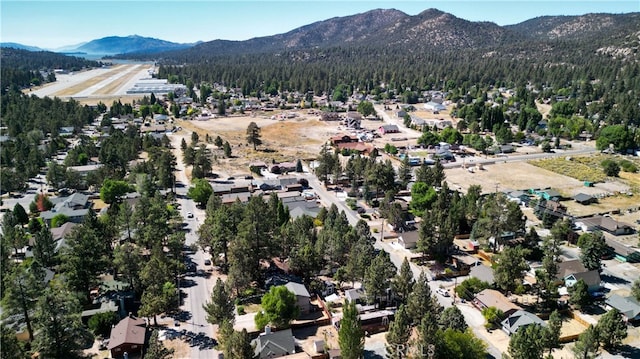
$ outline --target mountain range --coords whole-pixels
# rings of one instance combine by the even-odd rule
[[[242,41],[216,40],[192,44],[183,44],[135,35],[124,37],[112,36],[94,40],[73,48],[65,47],[64,52],[113,55],[129,58],[148,59],[152,58],[195,59],[209,56],[319,49],[334,47],[371,47],[393,49],[401,48],[405,51],[480,49],[492,49],[527,44],[544,48],[551,41],[567,41],[578,42],[595,50],[602,47],[625,46],[629,48],[628,52],[636,53],[640,36],[640,13],[616,14],[589,14],[578,16],[546,16],[534,18],[515,25],[502,26],[489,22],[474,22],[462,19],[436,9],[428,9],[416,15],[409,15],[396,9],[376,9],[367,12],[343,17],[337,17],[303,26],[282,34],[254,38]],[[10,47],[27,48],[23,45],[14,44]]]
[[[1,43],[0,47],[22,49],[30,51],[49,51],[61,53],[76,54],[108,55],[137,53],[135,54],[147,54],[185,49],[193,46],[196,44],[176,43],[154,38],[144,37],[137,35],[131,35],[126,37],[114,36],[106,37],[79,44],[66,46],[50,50],[47,50],[36,47],[15,43]]]
[[[625,53],[637,54],[640,36],[640,13],[616,14],[589,14],[578,16],[547,16],[531,19],[515,25],[501,26],[491,22],[472,22],[435,9],[428,9],[416,15],[409,15],[394,9],[376,9],[364,13],[343,17],[337,17],[303,26],[282,34],[255,38],[243,41],[214,40],[181,50],[155,54],[154,57],[181,62],[194,62],[211,56],[265,53],[275,53],[285,51],[302,51],[342,47],[377,48],[389,51],[416,52],[435,50],[440,51],[478,49],[488,52],[498,49],[516,53],[524,47],[529,51],[547,51],[550,46],[561,51],[569,51],[562,42],[571,42],[592,52],[604,47],[626,47]]]

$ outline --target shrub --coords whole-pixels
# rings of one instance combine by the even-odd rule
[[[458,296],[467,300],[472,300],[476,294],[485,289],[490,287],[489,283],[483,281],[479,279],[474,277],[467,278],[463,282],[456,286],[455,290]]]
[[[94,315],[89,319],[88,324],[89,329],[96,335],[101,335],[104,337],[109,337],[112,325],[117,323],[117,318],[116,313],[112,312],[106,312],[104,313],[99,313]]]
[[[372,231],[373,233],[377,233],[380,231],[376,228],[373,228]]]
[[[242,315],[246,314],[245,309],[246,308],[242,305],[237,305],[237,311],[238,315]]]
[[[607,160],[602,161],[601,165],[602,165],[604,173],[608,176],[612,177],[616,177],[618,176],[620,171],[620,167],[615,161],[607,159]]]
[[[625,159],[625,160],[620,161],[619,166],[620,164],[620,166],[624,172],[635,173],[638,171],[637,167],[634,163],[630,161]]]

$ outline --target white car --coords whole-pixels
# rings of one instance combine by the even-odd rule
[[[449,297],[450,296],[448,290],[444,288],[439,288],[435,291],[439,294],[445,297]]]

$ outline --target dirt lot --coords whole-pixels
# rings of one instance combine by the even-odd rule
[[[323,143],[330,137],[341,132],[337,129],[338,123],[325,122],[319,121],[318,117],[301,113],[299,117],[283,120],[275,120],[270,117],[278,115],[269,113],[269,116],[263,114],[254,116],[231,116],[218,118],[205,121],[192,121],[180,120],[175,123],[185,129],[181,134],[189,138],[192,131],[197,132],[203,141],[207,134],[213,138],[219,136],[231,145],[233,159],[224,159],[222,155],[218,155],[218,161],[214,166],[230,173],[246,172],[250,163],[259,160],[268,163],[286,161],[316,157]],[[255,152],[246,140],[246,130],[250,122],[254,122],[260,127],[263,144]]]
[[[484,166],[484,170],[471,173],[461,168],[447,169],[446,174],[450,188],[466,191],[470,185],[475,184],[481,185],[484,193],[507,190],[524,190],[532,188],[543,188],[550,187],[558,191],[564,196],[570,198],[579,193],[589,194],[594,196],[612,194],[629,190],[630,186],[619,180],[614,180],[597,184],[593,187],[585,187],[583,182],[578,180],[543,169],[524,162],[516,162],[512,163],[502,163]],[[623,194],[602,197],[598,203],[585,206],[570,200],[562,202],[568,207],[569,212],[575,215],[586,215],[607,212],[619,209],[623,210],[638,205],[638,194],[631,196]],[[621,176],[634,177],[639,175],[621,173]]]
[[[557,190],[565,196],[571,196],[573,192],[580,188],[584,188],[584,184],[580,181],[539,168],[524,162],[515,162],[511,163],[501,163],[484,166],[483,170],[471,173],[461,168],[446,169],[446,175],[450,188],[462,188],[465,192],[471,185],[476,184],[481,185],[484,193],[499,191],[507,189],[515,190],[520,189],[539,188],[550,187]]]

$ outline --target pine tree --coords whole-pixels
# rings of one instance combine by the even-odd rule
[[[597,326],[598,336],[602,346],[606,349],[610,349],[618,347],[621,343],[623,339],[627,337],[627,325],[624,321],[622,314],[615,308],[610,310],[599,319]]]
[[[436,298],[432,295],[426,274],[422,272],[416,282],[411,293],[409,294],[407,306],[409,315],[415,322],[419,322],[428,313],[437,319],[441,310],[441,308]]]
[[[218,278],[211,294],[211,300],[204,305],[203,307],[207,313],[207,321],[212,324],[219,324],[223,321],[232,321],[234,318],[234,313],[235,307],[225,286],[221,279]]]
[[[468,326],[462,313],[457,306],[453,306],[445,309],[440,315],[439,322],[442,329],[445,330],[449,328],[456,330],[460,332],[464,332],[467,330]]]
[[[343,308],[343,316],[340,322],[339,332],[338,336],[339,345],[341,352],[341,357],[345,359],[360,359],[363,357],[364,347],[364,331],[362,330],[355,302],[351,302],[347,300]]]
[[[248,143],[253,145],[254,150],[256,150],[258,146],[262,144],[260,129],[255,122],[251,122],[248,127],[246,132],[247,136],[247,141]]]
[[[595,358],[597,353],[600,346],[599,338],[598,329],[591,324],[579,337],[572,349],[576,359],[591,359]]]
[[[145,353],[144,358],[153,359],[169,359],[173,358],[174,353],[176,349],[169,349],[164,346],[163,342],[158,339],[158,330],[154,330],[149,340],[149,345],[147,350]]]
[[[558,348],[560,344],[559,339],[561,334],[562,320],[560,313],[555,309],[551,314],[548,321],[547,326],[544,331],[543,336],[544,345],[549,351],[549,355],[551,355],[554,348]]]
[[[251,359],[255,356],[251,344],[251,339],[245,328],[240,332],[234,330],[232,325],[229,321],[224,321],[220,324],[220,328],[218,332],[218,337],[220,341],[221,350],[225,358],[242,359]]]
[[[231,158],[232,154],[231,146],[230,145],[228,141],[226,141],[223,146],[223,148],[224,154],[226,158]]]
[[[410,293],[412,292],[413,288],[415,282],[413,278],[413,273],[410,267],[409,261],[405,258],[402,264],[399,272],[394,279],[392,283],[393,292],[399,299],[400,303],[406,304]]]
[[[82,358],[82,349],[86,343],[93,341],[91,333],[83,327],[80,316],[81,308],[74,294],[57,283],[53,283],[39,298],[35,315],[35,330],[38,334],[34,342],[34,348],[43,358]]]
[[[44,267],[48,268],[53,266],[56,262],[56,250],[55,252],[56,244],[50,231],[45,225],[35,234],[34,239],[35,244],[33,250],[34,258]]]
[[[538,324],[533,324],[520,328],[516,333],[511,336],[509,344],[509,354],[512,359],[539,359],[543,357],[544,346],[543,343],[543,339],[545,328]]]
[[[42,285],[39,279],[34,274],[32,268],[28,268],[24,265],[15,265],[3,280],[5,283],[5,290],[3,294],[2,306],[6,314],[13,315],[11,314],[19,315],[26,325],[26,328],[29,335],[29,340],[34,340],[34,332],[32,323],[33,316],[32,312],[36,305],[36,301],[40,294],[42,289]]]
[[[394,264],[390,260],[389,256],[385,251],[381,251],[373,260],[370,266],[366,268],[364,280],[363,284],[366,289],[367,298],[370,303],[378,304],[379,299],[386,296],[385,295],[390,284],[390,281],[394,274],[397,270]]]
[[[411,331],[411,321],[408,315],[405,305],[401,305],[396,312],[394,318],[389,327],[389,329],[385,337],[387,342],[386,348],[387,350],[387,357],[391,359],[399,358],[403,358],[406,354],[404,349],[410,337]]]
[[[221,148],[223,145],[223,141],[221,137],[220,136],[216,136],[216,137],[214,141],[214,145],[215,143],[216,147]]]

